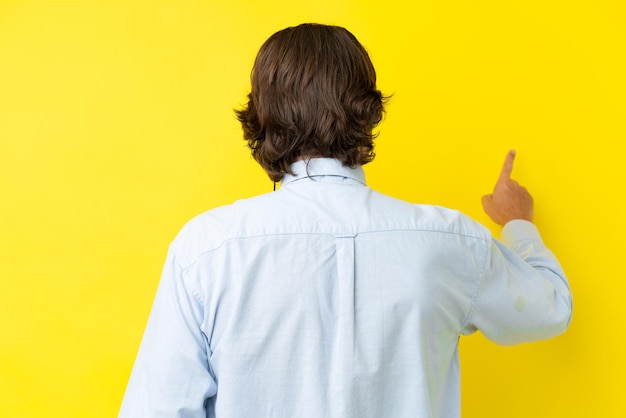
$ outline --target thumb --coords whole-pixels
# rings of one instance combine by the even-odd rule
[[[483,211],[495,222],[494,218],[495,214],[495,212],[493,200],[493,194],[487,194],[482,196],[482,203]]]

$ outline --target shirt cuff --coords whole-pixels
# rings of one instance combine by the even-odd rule
[[[533,223],[525,220],[518,219],[510,221],[504,225],[501,234],[501,239],[503,243],[509,247],[513,247],[516,243],[527,240],[534,241],[542,241],[539,231]]]

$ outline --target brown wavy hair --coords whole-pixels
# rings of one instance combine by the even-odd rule
[[[273,181],[280,181],[285,173],[293,174],[289,168],[292,163],[301,158],[318,157],[334,158],[351,167],[368,163],[375,157],[373,139],[378,135],[372,131],[381,121],[387,99],[376,87],[376,73],[368,54],[364,48],[349,31],[341,27],[316,24],[303,24],[295,27],[289,27],[274,34],[262,45],[255,61],[251,77],[252,86],[247,105],[236,112],[253,157],[264,169]]]

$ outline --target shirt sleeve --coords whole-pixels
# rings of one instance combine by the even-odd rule
[[[171,249],[170,249],[150,315],[120,410],[119,417],[124,418],[150,417],[155,418],[165,417],[206,418],[206,401],[216,393],[216,384],[208,363],[208,344],[205,334],[200,330],[203,319],[203,310],[199,295],[194,291]]]
[[[562,268],[553,253],[545,246],[535,225],[524,220],[515,220],[506,224],[502,232],[502,242],[493,239],[486,252],[484,271],[480,280],[470,314],[463,329],[463,335],[479,330],[489,339],[499,344],[508,345],[550,338],[564,332],[570,323],[572,312],[572,298],[568,282]]]

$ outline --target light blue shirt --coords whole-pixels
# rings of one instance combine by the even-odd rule
[[[460,413],[458,338],[478,330],[498,344],[511,344],[547,338],[563,333],[570,321],[572,304],[568,283],[556,258],[544,245],[535,226],[527,221],[512,221],[503,228],[502,243],[494,239],[486,228],[456,211],[434,206],[411,204],[380,194],[366,186],[362,167],[349,168],[330,158],[296,162],[293,167],[296,175],[286,175],[279,190],[212,210],[189,221],[171,245],[165,267],[120,413],[121,418],[159,417],[276,418],[375,418],[458,417]]]

